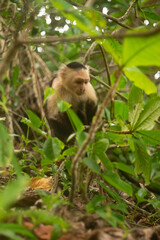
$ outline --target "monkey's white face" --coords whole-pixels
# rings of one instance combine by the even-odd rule
[[[85,94],[87,85],[90,79],[89,76],[88,70],[82,69],[78,70],[69,70],[69,74],[67,75],[66,82],[68,89],[74,93],[79,96]]]
[[[89,79],[77,78],[73,80],[75,81],[74,82],[75,90],[74,90],[77,95],[81,95],[85,94],[87,83],[88,85]]]

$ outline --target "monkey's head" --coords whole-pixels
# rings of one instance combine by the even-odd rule
[[[81,95],[85,94],[87,85],[89,82],[90,81],[89,72],[88,68],[84,65],[78,62],[72,62],[67,65],[63,65],[60,69],[60,71],[59,73],[63,83],[63,86],[75,94],[80,96]]]

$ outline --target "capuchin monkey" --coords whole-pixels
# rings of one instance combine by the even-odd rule
[[[95,115],[97,108],[97,97],[94,89],[90,82],[89,72],[88,67],[78,62],[72,62],[67,65],[62,65],[57,73],[54,77],[52,81],[52,86],[55,90],[54,94],[49,97],[47,101],[47,117],[49,125],[51,129],[52,136],[59,138],[61,141],[66,142],[67,138],[74,132],[66,112],[60,113],[57,107],[57,101],[61,100],[65,101],[72,105],[72,108],[78,116],[84,125],[90,125],[93,117]]]

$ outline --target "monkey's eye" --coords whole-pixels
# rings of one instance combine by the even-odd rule
[[[88,80],[85,80],[84,83],[87,84],[88,82]]]
[[[76,83],[78,84],[82,84],[82,80],[77,80]]]

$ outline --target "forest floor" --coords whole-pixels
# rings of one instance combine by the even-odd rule
[[[44,193],[45,191],[51,198],[52,194],[50,191],[51,185],[51,178],[33,178],[29,186],[21,197],[16,202],[13,207],[13,212],[19,209],[22,211],[28,209],[33,210],[37,209],[38,210],[43,209],[48,216],[49,219],[50,215],[55,215],[65,220],[68,225],[67,230],[63,232],[59,238],[53,238],[51,237],[53,233],[57,229],[54,229],[53,224],[44,224],[43,221],[36,226],[30,217],[24,215],[22,218],[22,224],[30,231],[35,235],[35,239],[50,240],[48,239],[71,240],[125,240],[160,240],[160,229],[159,220],[152,222],[151,218],[152,214],[148,211],[144,210],[144,206],[141,208],[135,205],[134,201],[130,196],[126,202],[128,202],[128,208],[129,214],[125,216],[125,226],[116,227],[112,227],[96,213],[91,213],[93,214],[86,213],[86,203],[77,192],[74,200],[74,205],[70,206],[64,203],[58,205],[53,209],[48,210],[45,204],[42,200],[39,193],[38,194],[37,189],[42,188]],[[9,180],[9,176],[2,175],[0,179],[0,186],[4,187],[6,183]],[[18,219],[13,214],[11,218],[6,221],[10,223],[15,223]],[[3,240],[10,239],[0,235],[0,239]],[[69,200],[67,195],[64,198],[66,202]],[[27,237],[22,239],[28,239]]]

